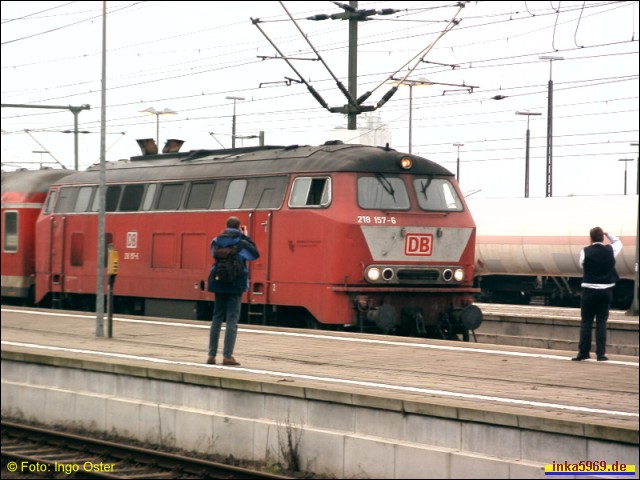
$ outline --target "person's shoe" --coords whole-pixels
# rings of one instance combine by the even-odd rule
[[[597,361],[608,361],[608,357],[604,355],[602,355],[597,357]]]
[[[239,366],[240,364],[241,363],[237,362],[233,356],[229,357],[224,357],[223,360],[223,365],[228,366]]]
[[[216,361],[215,356],[209,356],[206,362],[207,364],[211,365],[215,365],[216,363]]]
[[[590,355],[584,355],[578,354],[577,356],[572,358],[571,360],[574,361],[580,361],[585,360],[590,358]]]

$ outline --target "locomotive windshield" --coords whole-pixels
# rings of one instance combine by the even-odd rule
[[[447,179],[439,178],[416,178],[414,181],[415,192],[419,203],[420,208],[426,211],[462,211],[463,208],[462,203],[454,188]]]
[[[358,203],[361,208],[370,209],[381,209],[390,210],[394,209],[403,210],[409,209],[410,204],[406,188],[402,179],[397,177],[387,177],[380,174],[375,175],[377,176],[363,177],[358,177]]]

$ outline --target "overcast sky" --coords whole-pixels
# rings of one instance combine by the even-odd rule
[[[518,197],[523,195],[527,117],[514,114],[520,110],[541,114],[529,117],[531,137],[530,196],[545,196],[548,80],[553,78],[553,196],[623,193],[624,167],[628,168],[627,192],[636,193],[638,143],[639,2],[518,2],[470,2],[460,9],[454,2],[359,2],[358,8],[379,11],[358,24],[358,94],[373,91],[365,105],[375,106],[389,89],[391,76],[433,82],[432,86],[401,87],[387,103],[358,119],[362,125],[379,125],[393,148],[408,152],[411,90],[412,152],[436,161],[455,173],[459,148],[461,190],[482,197]],[[107,1],[106,144],[108,162],[141,153],[135,139],[155,137],[159,118],[161,146],[168,137],[185,140],[183,150],[230,147],[234,101],[227,96],[244,97],[236,102],[237,136],[252,137],[264,132],[266,144],[318,144],[335,137],[345,138],[346,117],[323,108],[299,80],[299,75],[311,84],[330,108],[346,104],[334,77],[347,86],[348,22],[339,19],[309,20],[315,14],[338,14],[345,11],[332,2],[127,2]],[[2,103],[59,106],[91,106],[78,114],[80,150],[80,170],[100,160],[102,2],[2,2]],[[73,114],[67,110],[2,108],[2,170],[18,165],[35,167],[54,158],[69,169],[74,167],[73,133]],[[149,107],[174,110],[176,115],[149,115],[140,112]],[[257,145],[254,138],[237,138],[237,146]],[[552,62],[538,57],[549,55],[565,57]],[[281,59],[276,48],[291,61],[291,66]],[[388,8],[400,10],[387,16],[381,13]],[[258,18],[264,35],[251,21]]]

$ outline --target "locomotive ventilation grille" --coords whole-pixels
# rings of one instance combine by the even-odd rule
[[[440,273],[438,270],[428,269],[399,269],[396,273],[397,277],[399,281],[411,281],[430,282],[436,281],[440,278]]]

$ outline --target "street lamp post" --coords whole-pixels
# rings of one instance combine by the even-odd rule
[[[553,138],[553,91],[552,68],[553,61],[560,60],[564,60],[565,57],[545,55],[538,58],[544,60],[549,60],[550,67],[550,71],[548,85],[548,101],[547,124],[547,135],[546,158],[546,197],[552,197],[552,162],[553,156],[552,152]]]
[[[529,124],[530,116],[537,116],[542,114],[537,112],[521,111],[515,111],[516,115],[523,115],[527,116],[526,144],[525,167],[525,178],[524,197],[527,198],[529,197],[529,182],[530,160],[530,133]]]
[[[452,145],[457,147],[457,152],[456,173],[456,178],[459,184],[460,182],[460,147],[465,145],[462,143],[452,143],[454,144]]]
[[[623,192],[624,190],[624,195],[627,195],[627,163],[634,160],[635,159],[629,158],[623,158],[625,159],[620,159],[617,161],[624,162],[624,187]]]
[[[233,100],[233,107],[232,128],[232,148],[235,148],[236,132],[236,101],[239,100],[245,100],[245,98],[244,97],[232,96],[227,96],[226,99]]]
[[[152,106],[141,111],[143,113],[152,114],[156,116],[156,143],[159,149],[160,145],[159,134],[159,119],[160,115],[173,115],[178,113],[170,109],[166,108],[160,111],[156,110]]]

